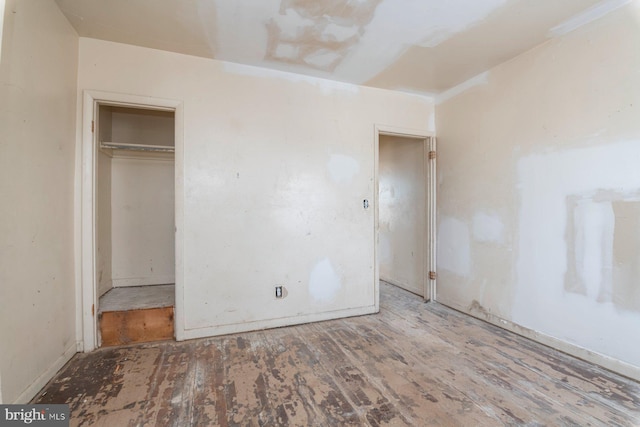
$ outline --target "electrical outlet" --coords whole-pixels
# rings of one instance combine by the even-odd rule
[[[279,299],[282,298],[283,298],[283,286],[279,285],[275,287],[275,297]]]

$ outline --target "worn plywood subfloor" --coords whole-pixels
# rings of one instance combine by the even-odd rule
[[[174,313],[175,287],[172,283],[167,285],[155,285],[113,288],[100,297],[98,310],[101,341],[101,346],[109,346],[174,339]]]
[[[162,307],[158,308],[152,308],[122,311],[108,311],[101,313],[99,321],[100,327],[101,346],[113,346],[169,340],[174,338],[174,307]]]
[[[110,311],[122,311],[154,308],[169,307],[174,306],[175,296],[175,286],[172,284],[164,285],[153,285],[129,287],[123,287],[113,288],[100,297],[98,307],[99,313]]]
[[[417,426],[490,426],[503,425],[630,426],[640,424],[640,384],[436,304],[426,304],[408,292],[382,284],[380,314],[186,342],[168,342],[107,349],[75,356],[33,401],[37,403],[70,403],[73,425],[134,426],[281,425],[314,426],[370,425]]]

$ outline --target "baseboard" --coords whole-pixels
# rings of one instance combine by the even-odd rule
[[[415,289],[412,287],[402,282],[382,276],[380,276],[380,280],[384,282],[388,283],[394,286],[399,287],[407,291],[420,296],[424,298],[422,290]]]
[[[111,280],[109,280],[109,281],[99,285],[98,288],[98,297],[100,297],[113,288],[113,284]]]
[[[363,315],[377,313],[375,305],[359,307],[307,315],[266,320],[251,322],[245,322],[211,327],[192,329],[186,329],[182,331],[176,330],[176,337],[177,341],[238,333],[288,326],[291,326],[308,323]]]
[[[65,351],[48,369],[35,379],[16,399],[13,403],[18,404],[26,404],[32,400],[36,395],[55,375],[77,352],[77,343],[73,342]]]
[[[403,288],[407,286],[406,284],[402,283],[399,281],[397,281],[386,276],[380,275],[380,280],[388,283],[395,286],[401,287]]]
[[[141,278],[128,278],[112,279],[112,283],[113,287],[122,287],[145,286],[154,285],[171,284],[175,284],[175,276],[168,275],[166,276],[161,276]]]
[[[613,372],[640,382],[640,367],[635,366],[603,354],[592,351],[575,344],[570,343],[546,334],[522,326],[518,324],[495,315],[484,311],[480,313],[438,300],[437,303],[506,330],[562,352],[577,358],[597,365]]]

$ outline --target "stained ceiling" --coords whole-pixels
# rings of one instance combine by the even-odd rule
[[[55,0],[62,11],[81,36],[118,42],[291,72],[357,84],[430,95],[440,93],[543,42],[572,24],[579,16],[612,3],[625,3],[619,0],[388,0],[68,0]]]

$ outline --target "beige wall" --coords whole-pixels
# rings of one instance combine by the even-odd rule
[[[381,135],[379,141],[379,250],[380,278],[424,297],[425,269],[426,258],[425,249],[427,241],[425,199],[426,180],[424,170],[425,149],[424,140]]]
[[[112,274],[113,286],[136,286],[175,283],[174,196],[174,161],[172,155],[159,156],[154,153],[135,152],[118,150],[113,153],[111,179],[112,263]]]
[[[184,282],[178,285],[177,333],[180,339],[295,323],[374,311],[374,209],[363,209],[363,201],[374,197],[374,123],[427,131],[434,110],[431,99],[154,50],[89,39],[80,38],[79,88],[180,100],[184,103],[184,156],[176,155],[177,168],[184,173],[184,184],[180,191],[184,196],[184,222],[176,225],[183,231]],[[288,295],[279,301],[274,298],[275,285],[284,285]]]
[[[479,84],[437,106],[436,123],[439,137],[438,252],[438,301],[493,321],[507,320],[517,330],[638,378],[640,370],[640,346],[634,344],[640,319],[640,274],[638,269],[640,178],[640,13],[636,1],[561,38],[554,39],[494,69],[475,81]]]
[[[25,401],[32,397],[76,350],[75,330],[73,194],[74,180],[76,89],[78,42],[76,33],[52,1],[22,1],[8,0],[4,23],[0,72],[0,193],[4,196],[0,208],[0,233],[2,240],[0,255],[0,343],[0,371],[2,378],[2,396],[5,402]]]

